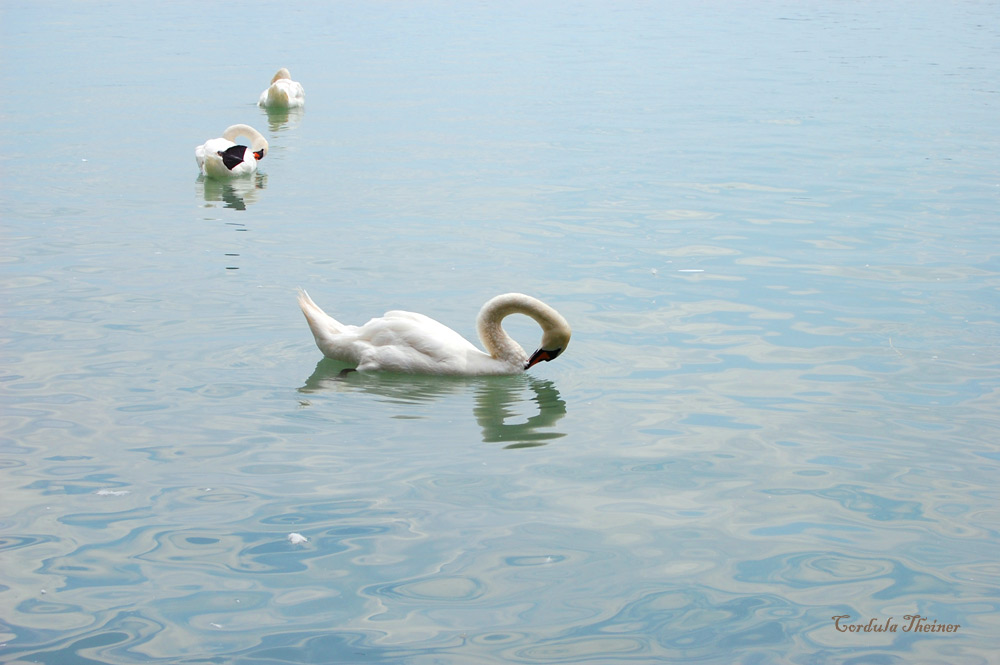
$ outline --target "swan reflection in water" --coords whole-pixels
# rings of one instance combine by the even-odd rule
[[[267,116],[268,127],[270,134],[275,134],[294,129],[298,127],[302,119],[304,112],[303,107],[289,108],[275,108],[270,107],[261,109]]]
[[[258,172],[249,177],[225,179],[217,179],[199,175],[196,182],[206,203],[211,207],[215,207],[215,203],[222,203],[224,208],[240,210],[246,210],[248,204],[255,203],[260,191],[266,188],[268,175]]]
[[[505,448],[523,448],[539,446],[567,435],[554,429],[556,423],[566,415],[566,404],[552,381],[537,378],[527,374],[500,376],[472,377],[430,376],[348,371],[347,365],[325,358],[320,360],[312,374],[298,390],[307,394],[327,392],[363,392],[379,396],[391,402],[403,404],[419,404],[473,389],[475,398],[474,415],[481,429],[484,443],[506,443]],[[527,410],[538,412],[525,419],[523,415]],[[524,422],[507,422],[516,419]]]

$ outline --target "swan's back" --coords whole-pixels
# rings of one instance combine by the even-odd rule
[[[374,369],[409,373],[432,374],[467,374],[469,363],[481,358],[492,359],[474,346],[455,331],[435,320],[422,314],[407,311],[393,310],[378,318],[373,319],[357,329],[357,339],[363,346],[358,369]]]
[[[291,80],[289,71],[283,67],[274,76],[269,87],[261,93],[258,103],[259,106],[271,108],[296,108],[304,105],[304,87],[298,82]]]

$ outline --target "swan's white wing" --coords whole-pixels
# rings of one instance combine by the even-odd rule
[[[224,151],[236,144],[224,138],[215,138],[207,141],[202,145],[196,147],[195,152],[196,160],[203,173],[205,173],[205,163],[213,156],[217,156],[217,152]]]
[[[382,317],[373,319],[357,330],[357,343],[363,347],[358,368],[362,370],[376,370],[415,373],[450,374],[464,372],[470,358],[481,357],[490,360],[489,356],[478,349],[454,330],[422,314],[403,311],[389,311]]]
[[[282,82],[288,97],[290,107],[298,107],[304,105],[304,90],[302,85],[298,82],[290,80]]]

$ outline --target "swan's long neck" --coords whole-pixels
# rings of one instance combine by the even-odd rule
[[[264,137],[255,129],[249,125],[241,124],[237,124],[227,128],[223,134],[224,139],[235,142],[238,137],[243,136],[251,139],[251,149],[255,152],[265,154],[268,148],[268,143]]]
[[[533,297],[517,293],[510,293],[494,297],[482,307],[477,320],[478,333],[488,353],[496,359],[524,366],[528,360],[528,355],[521,346],[506,333],[502,326],[502,320],[512,314],[524,314],[535,320],[543,329],[542,347],[550,340],[565,338],[567,344],[569,337],[569,326],[563,317],[551,307]]]

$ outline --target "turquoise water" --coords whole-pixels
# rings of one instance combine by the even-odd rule
[[[933,663],[964,665],[994,660],[1000,577],[998,526],[1000,278],[1000,10],[995,3],[338,3],[323,7],[177,2],[154,8],[130,3],[5,3],[0,7],[3,431],[0,455],[0,661],[43,663]],[[391,308],[425,312],[474,340],[477,308],[497,293],[523,290],[555,306],[575,328],[568,351],[524,376],[462,379],[350,375],[321,357],[294,301],[298,285],[340,320],[358,324]],[[198,178],[193,148],[238,121],[260,128],[272,147],[256,178],[222,184]],[[267,116],[254,102],[281,65],[306,87],[305,111]],[[905,630],[913,613],[959,629],[948,633]],[[538,341],[533,323],[508,327],[526,348]],[[896,624],[897,631],[841,632],[842,624]]]

